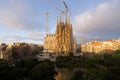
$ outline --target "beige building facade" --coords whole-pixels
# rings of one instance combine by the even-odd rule
[[[44,42],[44,49],[48,52],[53,52],[62,53],[66,53],[66,54],[71,52],[75,52],[77,47],[76,46],[76,42],[74,38],[73,39],[72,24],[70,22],[70,17],[67,17],[66,20],[62,21],[63,20],[60,16],[60,20],[59,21],[57,16],[57,21],[56,30],[55,34],[46,34],[46,36]]]
[[[93,53],[97,54],[104,53],[112,53],[117,50],[120,50],[120,39],[116,40],[109,40],[101,42],[97,41],[92,41],[85,44],[83,44],[81,45],[81,49],[82,53]]]
[[[56,52],[56,45],[57,47],[56,42],[56,35],[54,34],[46,34],[45,40],[44,43],[44,50],[47,52]]]

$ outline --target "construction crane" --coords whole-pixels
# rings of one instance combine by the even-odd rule
[[[64,0],[63,1],[64,6],[65,4],[66,12],[66,16],[68,16],[68,12],[69,10],[67,5]]]
[[[65,12],[60,9],[56,7],[57,10],[61,12],[61,14],[65,14]]]
[[[48,15],[51,13],[47,12],[45,13],[46,17],[46,34],[48,34]]]
[[[57,10],[60,11],[60,15],[62,18],[60,19],[63,19],[62,22],[64,19],[64,16],[65,12],[60,9],[56,7]]]

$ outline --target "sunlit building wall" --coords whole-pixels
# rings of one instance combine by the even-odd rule
[[[83,44],[81,45],[81,49],[82,53],[93,53],[97,54],[102,53],[114,53],[114,51],[119,50],[120,50],[120,39],[116,40],[109,40],[101,42],[96,41],[92,41],[85,44]]]

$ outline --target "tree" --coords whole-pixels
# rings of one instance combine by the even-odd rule
[[[30,70],[27,68],[23,68],[13,67],[15,68],[11,68],[11,70],[8,75],[9,76],[9,80],[23,80],[28,79],[26,80],[30,79],[30,75],[28,74],[30,74]]]
[[[115,53],[116,54],[120,54],[120,50],[116,50]]]
[[[8,76],[9,66],[7,61],[6,60],[2,60],[1,58],[0,63],[0,80],[9,80],[8,77],[5,76]]]
[[[41,64],[39,64],[32,69],[32,80],[55,80],[54,77],[54,76],[56,73],[56,72],[53,65],[51,65],[51,63],[47,61],[42,62]]]
[[[73,79],[70,80],[84,80],[84,75],[83,77],[84,73],[84,72],[79,70],[77,71],[75,71]]]

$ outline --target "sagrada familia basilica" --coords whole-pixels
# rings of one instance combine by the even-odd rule
[[[44,49],[48,52],[63,53],[67,55],[72,52],[72,53],[76,51],[76,41],[74,37],[73,36],[72,24],[70,22],[70,16],[68,16],[68,12],[69,10],[67,5],[64,0],[63,2],[66,9],[66,13],[63,11],[61,11],[61,14],[59,18],[57,16],[57,21],[56,30],[55,34],[46,34],[46,36],[44,42]],[[62,15],[62,13],[65,14],[65,19]]]
[[[76,50],[76,40],[73,36],[72,24],[70,22],[70,16],[66,16],[66,17],[65,21],[60,15],[60,18],[57,17],[57,21],[56,30],[55,34],[46,34],[46,36],[44,42],[44,49],[48,52],[50,52],[63,53],[67,55],[68,54],[71,52],[75,52]]]

